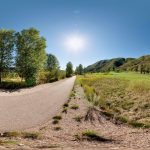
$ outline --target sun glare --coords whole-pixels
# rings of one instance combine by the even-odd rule
[[[79,35],[70,35],[72,36],[68,36],[65,41],[65,44],[68,50],[71,51],[75,52],[82,51],[85,46],[85,39]]]

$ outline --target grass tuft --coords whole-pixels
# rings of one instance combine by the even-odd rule
[[[84,117],[79,115],[79,116],[74,117],[73,119],[78,122],[81,122]]]
[[[79,109],[79,106],[76,104],[75,104],[70,107],[70,108],[75,110]]]
[[[61,120],[62,118],[62,116],[58,115],[59,116],[54,116],[53,119],[56,120]]]
[[[110,140],[105,138],[101,136],[95,131],[89,130],[85,130],[87,131],[83,131],[82,134],[83,138],[84,138],[90,141],[99,141],[103,142],[110,141]]]
[[[53,122],[51,123],[55,124],[59,124],[59,120],[53,120]]]
[[[63,129],[59,126],[53,128],[55,129],[53,130],[58,131]]]

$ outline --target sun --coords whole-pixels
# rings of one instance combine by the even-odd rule
[[[82,35],[77,35],[75,34],[76,35],[71,35],[66,38],[65,40],[65,44],[68,50],[70,51],[77,52],[82,51],[85,46],[85,42],[86,44],[85,40],[86,39],[81,36]]]

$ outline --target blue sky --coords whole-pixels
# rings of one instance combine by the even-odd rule
[[[47,52],[52,53],[56,55],[59,61],[62,68],[65,68],[65,66],[68,61],[72,61],[75,66],[81,63],[86,66],[95,62],[102,59],[107,59],[117,57],[138,57],[143,55],[150,54],[150,0],[0,0],[0,28],[13,29],[19,31],[26,28],[33,27],[37,28],[40,32],[47,40]],[[64,44],[65,37],[77,33],[81,35],[81,36],[85,38],[86,42],[85,46],[82,51],[78,51],[78,53],[75,53],[70,50],[69,52]]]

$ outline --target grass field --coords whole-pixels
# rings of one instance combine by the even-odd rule
[[[100,107],[102,111],[103,109],[104,114],[116,120],[117,121],[131,125],[135,127],[150,127],[150,75],[144,75],[136,73],[115,73],[111,72],[109,73],[103,73],[87,74],[83,76],[79,76],[78,78],[80,83],[83,87],[86,95],[89,101],[94,105]]]

